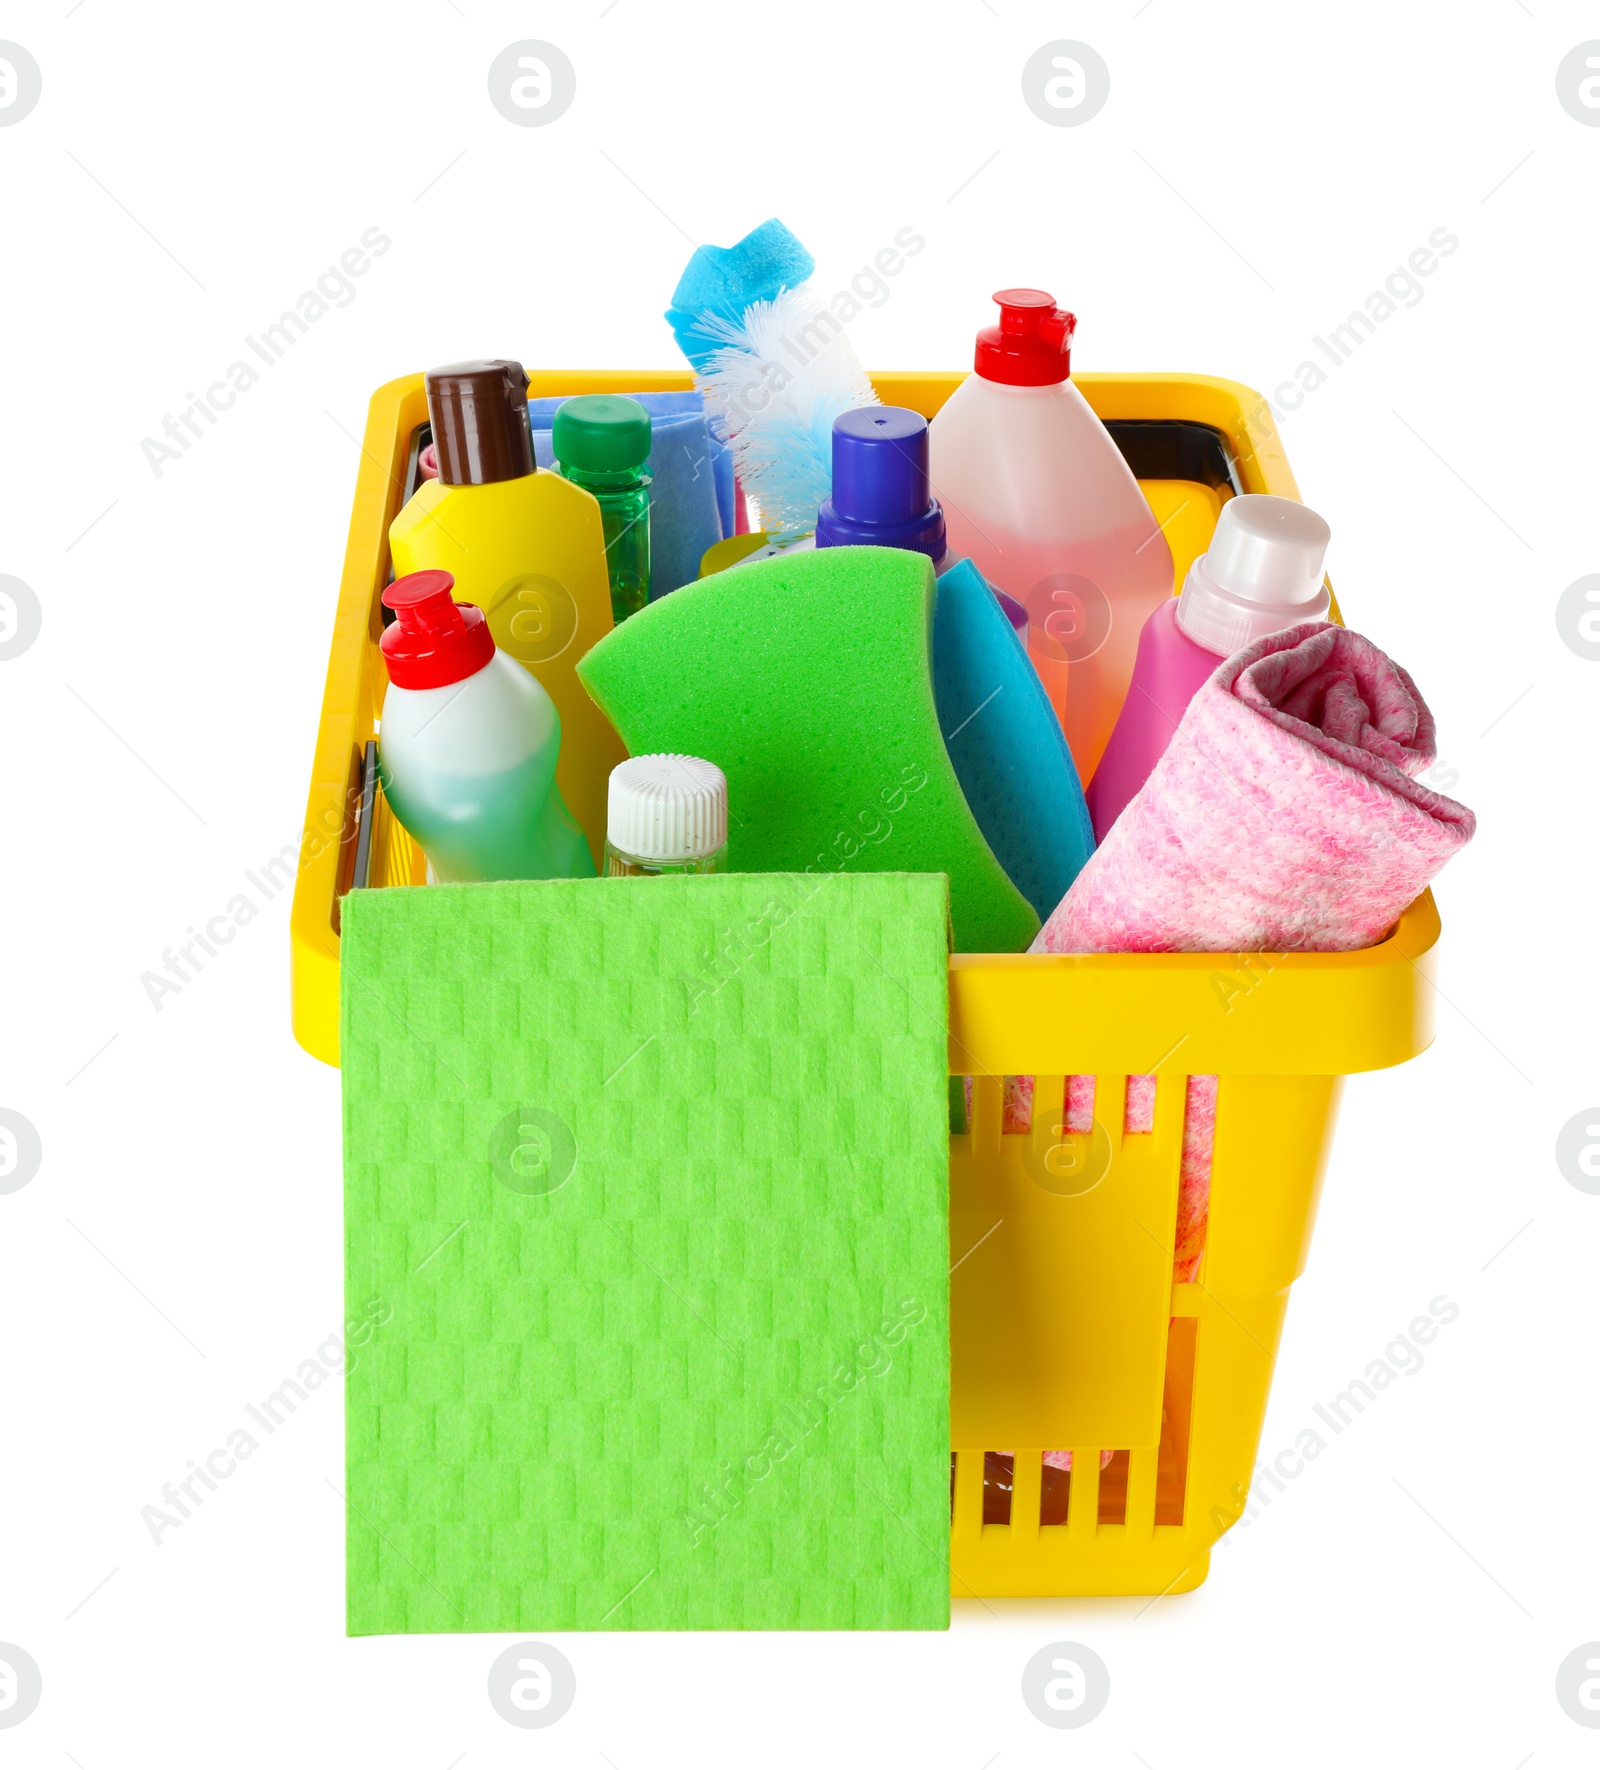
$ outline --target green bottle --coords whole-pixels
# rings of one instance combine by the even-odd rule
[[[650,569],[649,499],[650,475],[644,470],[651,449],[651,420],[640,402],[620,395],[589,395],[566,400],[554,413],[552,445],[559,475],[591,492],[600,503],[614,623],[618,625],[645,606],[649,593]]]

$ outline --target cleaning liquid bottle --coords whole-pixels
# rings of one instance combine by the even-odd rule
[[[608,796],[608,829],[603,872],[607,877],[718,873],[726,870],[728,807],[726,777],[719,767],[701,758],[665,753],[631,757],[611,772]]]
[[[566,400],[554,413],[551,442],[560,475],[595,494],[601,510],[613,621],[616,626],[646,606],[650,582],[650,475],[644,471],[652,447],[651,415],[638,401],[621,395],[589,395]]]
[[[453,577],[445,570],[423,570],[397,579],[384,592],[382,602],[398,616],[380,641],[390,680],[382,711],[378,753],[379,774],[389,806],[428,858],[431,879],[448,882],[595,876],[595,866],[582,830],[569,813],[555,780],[563,732],[551,698],[533,677],[496,648],[481,609],[452,599]]]
[[[1323,562],[1331,531],[1322,517],[1296,501],[1261,493],[1232,497],[1222,508],[1207,552],[1192,563],[1180,597],[1165,600],[1142,627],[1129,693],[1086,796],[1098,843],[1159,762],[1191,699],[1224,659],[1261,638],[1302,622],[1326,619],[1331,599],[1323,580]]]
[[[922,552],[933,562],[936,577],[960,563],[961,556],[949,549],[943,508],[929,490],[929,425],[922,415],[907,408],[874,405],[854,408],[836,418],[831,432],[831,493],[818,509],[814,546],[881,545]],[[990,585],[1015,630],[1026,640],[1027,614],[1018,603]]]
[[[919,414],[907,408],[871,405],[849,409],[833,421],[831,445],[831,491],[817,511],[815,546],[882,545],[920,552],[932,560],[936,574],[957,562],[948,550],[945,514],[929,487],[928,422]]]
[[[915,537],[927,532],[925,512],[939,512],[939,555],[935,560],[936,576],[960,562],[945,543],[942,510],[928,490],[927,421],[907,408],[874,406],[855,409],[835,419],[833,439],[833,494],[819,509],[819,531],[781,548],[767,542],[763,533],[739,533],[716,543],[704,553],[698,575],[703,578],[745,563],[831,544],[918,545],[914,539],[895,539],[891,536]],[[917,458],[918,490],[901,486],[899,469],[889,476],[889,483],[866,464],[841,463],[841,434],[848,452],[861,439],[878,448],[910,448]],[[1029,640],[1029,612],[1010,595],[991,584],[991,589],[1025,648]]]
[[[828,545],[879,544],[928,551],[927,538],[937,517],[936,576],[960,562],[946,545],[942,510],[929,491],[927,421],[909,408],[874,405],[850,409],[834,420],[831,443],[831,494],[819,508],[816,532],[784,546],[766,542],[764,535],[735,535],[713,545],[702,558],[700,577],[749,562]],[[1028,613],[1013,598],[990,585],[1025,647],[1028,634]]]
[[[610,723],[581,688],[574,664],[613,627],[602,515],[595,495],[555,473],[537,471],[528,420],[525,371],[515,360],[485,360],[454,364],[426,373],[425,388],[439,475],[421,486],[390,523],[390,553],[397,576],[435,568],[453,574],[456,599],[481,608],[494,644],[536,678],[554,704],[563,735],[556,777],[562,796],[584,830],[596,865],[603,853],[607,777],[626,752]]]
[[[1133,475],[1104,426],[1070,380],[1070,349],[1076,321],[1041,290],[1009,289],[996,293],[1001,323],[978,333],[974,373],[957,387],[930,424],[932,487],[943,504],[951,548],[969,557],[988,581],[1022,603],[1030,618],[1030,651],[1060,716],[1081,778],[1091,778],[1126,694],[1140,628],[1174,588],[1171,554]]]

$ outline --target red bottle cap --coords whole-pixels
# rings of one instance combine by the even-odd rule
[[[444,570],[422,570],[398,579],[384,590],[382,604],[397,614],[397,620],[382,633],[381,648],[392,684],[409,689],[426,689],[454,684],[476,673],[490,662],[496,650],[485,616],[477,606],[452,600],[453,574]]]
[[[1074,315],[1055,306],[1053,296],[1040,290],[1019,288],[997,291],[992,298],[1001,308],[1000,324],[978,332],[974,364],[976,373],[984,379],[1009,385],[1036,386],[1056,384],[1069,378],[1071,344],[1076,324]]]

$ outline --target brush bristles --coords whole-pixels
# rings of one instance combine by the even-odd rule
[[[783,290],[771,301],[753,302],[737,325],[706,313],[699,322],[701,330],[720,344],[696,382],[711,411],[722,421],[739,477],[760,508],[766,532],[786,541],[813,531],[818,508],[831,488],[831,442],[834,419],[847,410],[879,402],[840,322],[801,290]]]

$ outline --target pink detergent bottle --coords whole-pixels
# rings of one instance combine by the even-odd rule
[[[1167,599],[1147,620],[1140,635],[1131,685],[1114,729],[1086,795],[1098,844],[1154,769],[1195,693],[1224,659],[1261,638],[1304,621],[1326,619],[1331,600],[1323,579],[1323,563],[1330,532],[1325,520],[1301,503],[1271,495],[1247,494],[1232,498],[1221,510],[1207,553],[1193,561],[1180,597]]]
[[[988,582],[1021,603],[1029,617],[1029,650],[1063,725],[1080,777],[1088,781],[1108,740],[1129,681],[1140,629],[1151,612],[1172,596],[1174,562],[1135,477],[1104,426],[1070,379],[1070,348],[1076,321],[1041,290],[1011,289],[996,293],[1001,323],[978,333],[973,373],[952,394],[930,425],[930,469],[935,494],[944,506],[951,555],[969,557]]]

